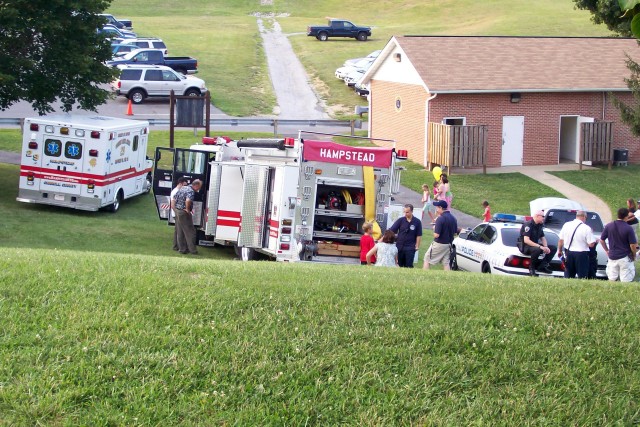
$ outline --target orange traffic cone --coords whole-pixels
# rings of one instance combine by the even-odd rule
[[[132,106],[132,101],[130,100],[129,99],[128,104],[126,115],[133,115]]]

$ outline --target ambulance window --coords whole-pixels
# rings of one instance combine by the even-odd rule
[[[47,139],[45,142],[44,151],[45,155],[52,157],[58,157],[60,156],[62,151],[61,148],[62,146],[61,141],[52,139]]]
[[[68,141],[65,145],[65,157],[67,158],[76,160],[81,158],[82,156],[82,147],[81,143],[73,141]]]
[[[133,139],[133,144],[132,149],[134,152],[138,150],[138,140],[139,136],[137,135],[135,135]]]

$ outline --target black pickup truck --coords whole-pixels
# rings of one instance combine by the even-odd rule
[[[143,64],[148,65],[165,65],[183,74],[193,74],[197,73],[197,61],[195,58],[187,57],[164,57],[162,50],[150,49],[139,49],[131,52],[118,59],[106,62],[106,65],[114,67],[120,65],[135,64],[139,65]]]
[[[330,37],[345,37],[354,38],[360,41],[366,41],[371,35],[371,27],[357,26],[349,21],[338,19],[329,19],[327,26],[309,26],[307,29],[307,35],[316,37],[319,41],[325,41]]]

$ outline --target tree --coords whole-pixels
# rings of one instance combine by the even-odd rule
[[[110,92],[99,86],[113,80],[116,72],[103,64],[111,58],[110,43],[96,31],[105,23],[103,18],[96,15],[107,8],[111,0],[0,0],[0,109],[4,110],[20,100],[28,101],[41,115],[53,111],[51,104],[57,101],[61,102],[63,111],[69,112],[77,103],[81,109],[94,111],[109,98]]]
[[[592,15],[592,21],[596,24],[605,24],[609,30],[619,35],[627,37],[631,36],[630,22],[631,18],[627,16],[623,17],[624,12],[620,5],[619,0],[574,0],[577,8],[590,11]]]

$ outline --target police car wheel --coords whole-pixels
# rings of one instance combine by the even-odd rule
[[[481,270],[482,273],[491,274],[491,269],[489,264],[487,263],[483,263]]]
[[[459,270],[458,264],[457,263],[457,257],[456,248],[454,247],[452,247],[450,255],[450,269],[455,271]]]

